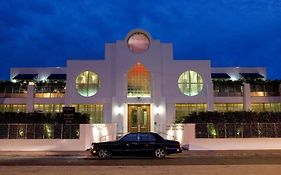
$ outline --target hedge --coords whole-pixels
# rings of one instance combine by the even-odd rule
[[[36,123],[63,124],[64,122],[64,120],[63,113],[37,113],[39,112],[28,113],[18,112],[20,113],[14,112],[0,112],[0,123],[27,123],[25,124],[32,123]],[[89,123],[89,115],[84,113],[83,114],[79,113],[75,113],[74,115],[74,119],[72,122],[72,123],[77,124],[85,124]]]
[[[253,112],[249,112],[243,111],[245,112],[195,112],[190,114],[190,115],[182,117],[182,121],[177,121],[177,123],[277,123],[281,122],[281,112],[259,112],[261,113]]]

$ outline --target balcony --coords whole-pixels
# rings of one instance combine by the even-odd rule
[[[231,96],[237,97],[238,95],[238,97],[243,96],[243,86],[239,85],[215,85],[214,83],[214,96],[218,97]]]
[[[253,97],[257,96],[255,97],[268,96],[280,96],[279,84],[263,84],[265,85],[257,84],[252,84],[250,85],[251,91],[251,96]]]
[[[239,81],[223,80],[213,80],[214,96],[217,97],[239,97],[243,96],[244,92],[243,91],[243,82]]]
[[[27,86],[0,86],[0,98],[23,98],[27,97]]]
[[[44,86],[36,86],[35,89],[35,98],[64,98],[65,92],[65,86],[55,86],[48,85]]]

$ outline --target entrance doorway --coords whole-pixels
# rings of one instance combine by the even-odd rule
[[[146,132],[150,131],[150,104],[128,104],[128,132]]]

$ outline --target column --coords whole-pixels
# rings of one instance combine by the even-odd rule
[[[244,111],[250,111],[251,109],[251,95],[250,84],[246,83],[245,82],[243,88],[244,92],[243,101]]]
[[[35,87],[34,83],[32,83],[30,82],[27,88],[27,92],[26,105],[26,112],[33,112],[34,110],[34,101],[35,91]]]
[[[212,82],[208,85],[207,83],[207,89],[206,94],[207,92],[206,96],[207,94],[207,111],[214,111],[214,95],[213,84]]]

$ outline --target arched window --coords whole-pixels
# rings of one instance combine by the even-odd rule
[[[92,96],[96,94],[99,88],[100,84],[99,77],[96,73],[89,71],[85,71],[78,75],[76,79],[76,88],[78,92],[81,96],[88,97]]]
[[[149,97],[151,96],[150,79],[150,73],[144,66],[144,65],[138,62],[128,71],[127,80],[128,80],[127,97]]]
[[[178,86],[181,92],[185,95],[189,96],[193,96],[197,95],[202,91],[203,87],[203,80],[201,76],[201,75],[196,72],[192,71],[184,71],[180,76],[178,80]]]

